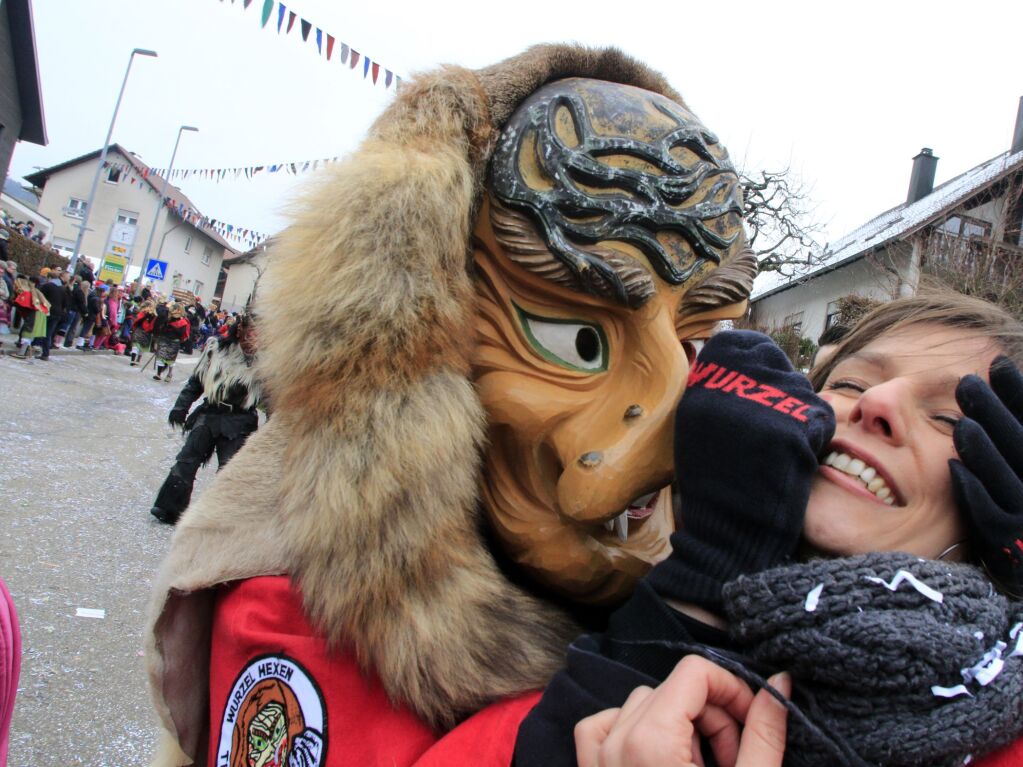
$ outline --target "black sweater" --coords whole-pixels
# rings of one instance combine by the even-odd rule
[[[668,607],[646,581],[641,581],[635,593],[625,605],[613,614],[604,634],[580,636],[569,648],[566,668],[555,675],[539,703],[521,724],[516,742],[514,767],[576,767],[574,727],[582,719],[605,709],[620,706],[637,686],[655,687],[668,676],[683,656],[695,652],[707,656],[738,657],[726,633],[683,615]],[[703,757],[708,767],[717,765],[708,749]]]

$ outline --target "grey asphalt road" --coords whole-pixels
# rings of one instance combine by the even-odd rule
[[[168,547],[172,530],[151,518],[147,511],[182,441],[166,424],[166,415],[198,356],[180,356],[175,382],[168,384],[151,380],[152,366],[143,374],[109,352],[67,352],[35,363],[0,357],[0,570],[19,611],[23,640],[22,668],[11,736],[9,767],[42,767],[76,765],[123,767],[148,764],[158,728],[148,700],[141,648],[145,608],[154,573]],[[213,477],[212,465],[201,471],[196,493]]]

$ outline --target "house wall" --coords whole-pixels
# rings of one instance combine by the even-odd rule
[[[11,217],[16,221],[33,221],[35,234],[41,231],[45,234],[42,242],[45,246],[50,244],[52,239],[52,222],[19,200],[5,193],[0,192],[0,207]]]
[[[22,128],[22,115],[6,4],[0,3],[0,127],[0,187],[6,178],[12,154]]]
[[[858,260],[801,284],[752,302],[752,318],[758,324],[773,330],[782,328],[788,316],[803,311],[801,336],[815,341],[824,331],[828,304],[850,294],[884,300],[889,299],[897,292],[900,276],[906,274],[910,256],[903,247],[894,252],[886,251],[882,257]],[[899,273],[897,277],[882,267],[881,263],[887,264]]]
[[[249,261],[227,265],[227,277],[223,293],[221,307],[227,311],[242,311],[252,293],[260,271],[265,269],[267,262],[267,256],[263,254],[254,257]]]
[[[165,225],[158,228],[150,252],[150,258],[168,263],[164,281],[146,280],[163,293],[169,295],[173,289],[183,289],[195,293],[204,305],[208,305],[212,299],[224,254],[224,248],[207,235],[196,228],[182,222],[167,212],[165,216]],[[208,259],[204,256],[209,249]]]
[[[168,262],[165,278],[161,281],[145,279],[166,296],[176,287],[196,292],[205,304],[212,299],[225,248],[209,235],[190,224],[185,223],[161,207],[157,226],[149,251],[149,259]],[[146,183],[130,183],[126,173],[118,184],[107,182],[105,170],[99,182],[86,234],[83,239],[81,252],[98,269],[119,212],[133,213],[137,218],[134,230],[134,242],[129,246],[130,265],[141,268],[158,203],[158,193]],[[41,194],[39,211],[53,222],[54,244],[74,246],[81,220],[69,207],[70,199],[87,200],[98,162],[98,158],[69,167],[50,176]],[[107,161],[126,164],[128,159],[116,151],[109,151]],[[208,263],[203,263],[206,248],[210,249]]]

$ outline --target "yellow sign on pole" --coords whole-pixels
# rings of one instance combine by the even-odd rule
[[[108,252],[104,258],[97,278],[105,283],[120,284],[123,279],[128,259],[125,257],[113,254]]]

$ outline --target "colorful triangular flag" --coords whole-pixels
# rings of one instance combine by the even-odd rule
[[[372,73],[372,81],[376,85],[378,77],[380,68],[378,63],[373,62],[371,67]]]
[[[261,27],[265,28],[266,25],[269,19],[273,8],[274,0],[264,0],[264,4],[262,9],[261,22]]]
[[[280,34],[286,12],[286,8],[284,4],[280,3],[278,7],[278,15],[277,30]]]
[[[341,51],[340,56],[340,63],[343,64],[347,63],[348,58],[350,50],[347,44],[342,43]]]
[[[351,59],[350,68],[354,69],[358,62],[360,55],[358,52],[353,49],[351,52]]]
[[[306,42],[311,31],[312,27],[311,23],[305,20],[306,19],[301,19],[300,23],[301,27],[301,35],[304,42]]]
[[[331,35],[327,33],[327,56],[328,62],[332,55],[333,49],[335,42],[335,38]]]
[[[286,33],[289,34],[291,33],[295,21],[297,17],[297,13],[289,11],[288,24],[287,22]]]

